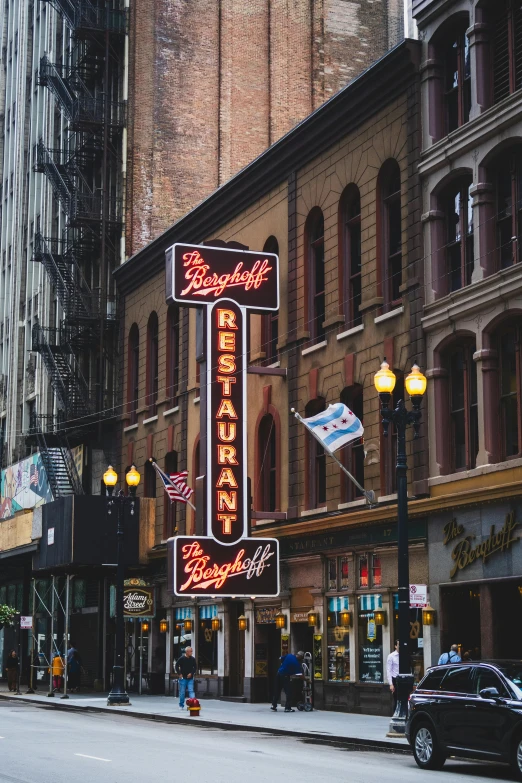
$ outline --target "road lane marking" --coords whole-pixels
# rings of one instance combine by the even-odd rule
[[[81,757],[97,760],[105,762],[111,762],[111,760],[105,758],[97,757],[90,755],[77,753],[73,755],[75,755]]]

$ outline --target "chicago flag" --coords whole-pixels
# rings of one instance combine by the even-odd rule
[[[326,450],[333,452],[362,436],[364,432],[363,424],[348,407],[342,403],[332,404],[324,411],[312,417],[301,419],[317,440],[321,441]]]

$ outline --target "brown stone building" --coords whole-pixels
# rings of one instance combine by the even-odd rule
[[[129,118],[127,182],[127,256],[135,253],[281,137],[404,37],[403,4],[392,0],[366,0],[354,5],[341,0],[240,0],[130,0],[129,89]]]
[[[199,694],[244,696],[254,700],[268,700],[270,681],[284,645],[314,651],[316,700],[324,706],[387,713],[390,693],[385,685],[385,661],[393,646],[397,573],[394,437],[383,439],[373,376],[385,354],[398,376],[396,399],[403,395],[403,376],[415,358],[423,365],[421,318],[423,299],[420,236],[420,193],[416,174],[420,141],[418,43],[406,40],[117,270],[117,283],[124,300],[124,403],[121,471],[134,462],[142,474],[141,494],[156,498],[156,540],[150,557],[149,578],[156,580],[169,630],[164,638],[159,633],[160,614],[151,625],[152,670],[165,672],[168,684],[174,660],[188,637],[196,649],[199,667]],[[280,253],[282,307],[276,316],[251,316],[248,422],[249,471],[253,500],[253,530],[280,537],[283,557],[281,596],[271,600],[200,600],[192,603],[166,595],[166,540],[177,533],[194,532],[196,520],[187,507],[171,506],[147,458],[154,456],[165,470],[188,469],[190,486],[204,470],[199,448],[201,379],[196,354],[196,312],[165,305],[165,251],[176,241],[197,243],[219,239]],[[344,450],[342,460],[379,499],[373,510],[290,414],[291,405],[308,416],[341,399],[364,420],[365,438]],[[426,528],[412,506],[411,581],[427,581]],[[411,487],[417,495],[426,492],[426,438],[408,442]],[[419,624],[411,645],[419,672],[422,668],[422,628]],[[276,630],[273,616],[280,610],[286,615],[286,629]],[[247,632],[237,633],[237,617],[244,613],[250,622]],[[386,624],[374,626],[374,611],[383,610]],[[307,613],[317,610],[316,628],[308,628]],[[221,631],[210,630],[214,615],[221,617]],[[349,610],[352,623],[346,628],[339,613]],[[195,629],[185,629],[184,619],[192,618]]]

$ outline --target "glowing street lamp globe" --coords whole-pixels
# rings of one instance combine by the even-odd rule
[[[393,392],[396,382],[396,376],[390,369],[386,359],[384,359],[379,370],[374,377],[374,385],[379,394],[390,394]]]
[[[131,468],[126,474],[126,481],[129,487],[136,488],[139,484],[141,476],[133,464]]]
[[[427,379],[420,370],[420,369],[415,361],[410,373],[405,380],[405,386],[410,397],[422,397],[426,391]]]

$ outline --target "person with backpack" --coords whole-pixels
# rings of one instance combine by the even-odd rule
[[[446,652],[441,655],[438,662],[438,665],[443,665],[448,664],[457,663],[461,661],[461,657],[458,653],[458,645],[452,644],[449,652]]]

